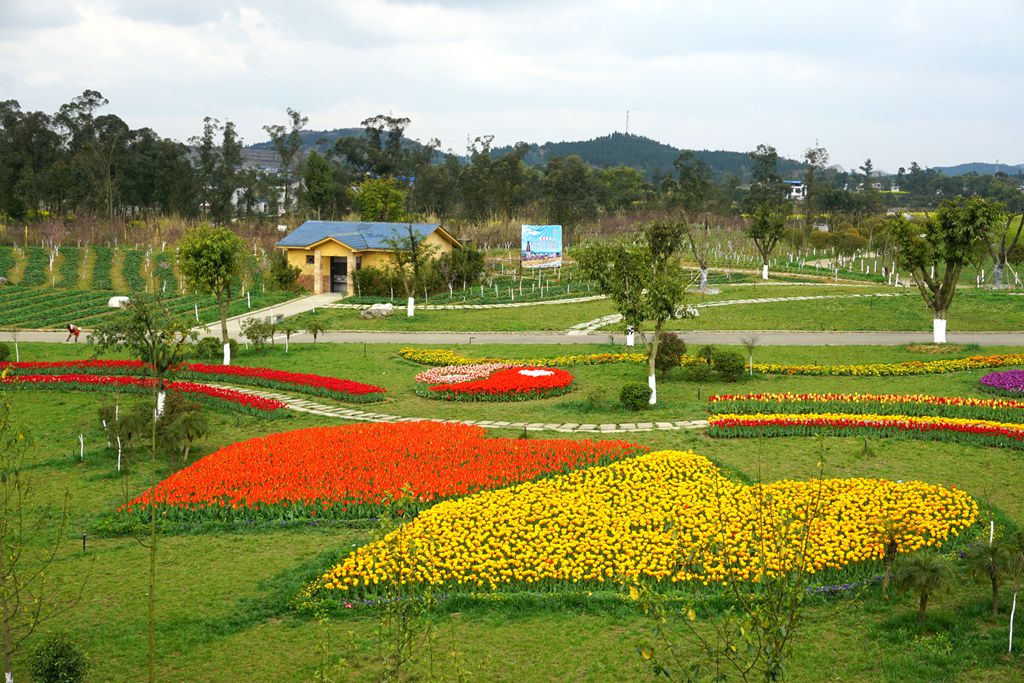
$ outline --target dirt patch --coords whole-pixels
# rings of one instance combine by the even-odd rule
[[[909,344],[904,347],[908,352],[927,354],[945,354],[960,353],[966,348],[964,345],[942,344]]]

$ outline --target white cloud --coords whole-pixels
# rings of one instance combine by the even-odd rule
[[[1015,32],[1024,22],[1024,5],[1015,0],[980,0],[969,4],[920,0],[836,4],[797,0],[781,4],[764,0],[731,3],[605,0],[567,2],[326,0],[284,3],[267,0],[38,0],[0,4],[0,99],[18,98],[25,108],[52,111],[86,88],[100,90],[112,102],[108,109],[135,126],[146,125],[181,140],[198,133],[204,115],[234,120],[246,141],[262,139],[262,124],[283,122],[286,106],[310,115],[310,128],[348,127],[380,111],[412,117],[411,136],[442,138],[443,145],[462,152],[467,136],[494,133],[497,143],[589,138],[623,128],[626,109],[631,110],[631,130],[679,146],[747,150],[764,141],[795,157],[819,138],[841,165],[854,166],[870,155],[878,167],[995,159],[1024,161],[1024,142],[1015,129],[1024,98],[1024,75]]]

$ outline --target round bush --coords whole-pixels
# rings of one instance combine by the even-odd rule
[[[705,362],[696,362],[684,367],[684,377],[687,381],[701,383],[711,381],[714,373],[712,366]]]
[[[686,352],[687,348],[685,342],[677,335],[673,333],[662,332],[659,336],[658,350],[655,359],[655,367],[658,373],[663,374],[680,365],[680,359]]]
[[[51,635],[32,651],[29,662],[32,679],[38,683],[78,683],[83,680],[87,669],[87,659],[74,641],[65,633],[60,632]]]
[[[645,384],[634,382],[625,384],[620,391],[620,401],[624,407],[632,411],[639,411],[647,408],[651,395],[651,388]]]
[[[11,354],[11,350],[10,345],[5,342],[0,342],[0,362],[9,360]]]
[[[736,381],[745,373],[746,363],[742,355],[738,352],[725,350],[715,350],[712,359],[712,365],[723,380],[730,381]]]
[[[219,338],[211,337],[203,337],[194,345],[193,355],[197,358],[218,360],[223,358],[223,344]],[[232,358],[237,354],[237,344],[236,340],[229,338],[229,342]]]

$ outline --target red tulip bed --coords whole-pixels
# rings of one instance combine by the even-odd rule
[[[11,374],[1,381],[12,388],[87,391],[105,391],[146,394],[153,391],[154,378],[127,376],[109,376],[90,374],[47,374],[19,375]],[[286,405],[278,400],[256,396],[231,389],[183,381],[171,381],[166,383],[167,391],[187,394],[189,399],[220,409],[226,409],[261,417],[277,417],[287,414]]]
[[[847,414],[826,413],[822,414],[761,414],[745,415],[729,414],[711,415],[707,435],[714,437],[747,437],[812,436],[822,433],[844,436],[892,436],[1024,449],[1024,424],[1006,423],[985,420],[939,417],[866,414]]]
[[[175,371],[175,377],[194,380],[217,381],[255,386],[326,397],[345,402],[374,402],[383,400],[385,389],[375,386],[338,378],[255,367],[211,365],[196,363],[184,363]],[[10,367],[13,371],[28,371],[35,375],[56,374],[86,374],[144,376],[148,374],[148,366],[140,361],[112,360],[77,360],[79,361],[0,363],[0,370]]]
[[[935,416],[1008,422],[1024,422],[1024,401],[1007,399],[990,399],[936,396],[920,394],[907,395],[887,394],[829,393],[749,393],[714,395],[708,398],[708,412],[719,414],[796,414],[814,413],[873,414],[911,416]]]
[[[221,448],[146,491],[119,510],[138,522],[149,518],[151,504],[156,504],[159,519],[176,524],[282,522],[301,520],[344,520],[376,517],[389,504],[403,497],[403,514],[418,511],[438,501],[562,473],[577,468],[607,464],[647,449],[624,441],[488,439],[483,427],[425,421],[309,428],[250,439]]]
[[[416,392],[420,395],[428,398],[451,401],[522,401],[561,395],[569,392],[573,377],[570,373],[562,369],[527,366],[497,367],[485,377],[468,381],[449,382],[429,385],[418,383]]]

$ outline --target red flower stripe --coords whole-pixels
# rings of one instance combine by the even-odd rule
[[[56,388],[142,391],[147,392],[152,390],[155,379],[146,377],[118,376],[106,376],[91,374],[74,374],[48,375],[10,375],[2,382],[16,386],[36,386],[42,388]],[[285,404],[277,400],[253,395],[231,389],[181,381],[166,382],[166,387],[168,391],[188,394],[201,400],[211,399],[214,403],[223,404],[227,407],[249,409],[244,412],[262,413],[271,412],[287,408]]]
[[[1015,448],[1024,448],[1024,424],[938,417],[917,417],[873,414],[864,415],[824,414],[762,414],[746,415],[712,415],[709,419],[708,436],[719,437],[814,435],[823,432],[829,433],[852,434],[873,432],[882,435],[903,436],[993,445]]]
[[[365,402],[382,400],[385,389],[375,386],[338,378],[255,367],[212,365],[197,363],[185,363],[175,370],[178,375],[192,379],[230,382],[281,389],[330,397],[345,401]],[[9,367],[14,370],[28,370],[37,375],[48,374],[84,373],[108,375],[129,375],[140,376],[148,374],[149,366],[139,361],[125,360],[74,360],[76,361],[0,363],[0,370]]]
[[[197,519],[283,519],[308,516],[342,518],[374,516],[386,502],[406,492],[414,498],[410,509],[419,509],[440,500],[592,465],[607,463],[647,449],[624,441],[486,439],[483,427],[424,421],[420,422],[315,427],[246,440],[221,448],[141,494],[121,510],[143,514],[154,501],[171,521],[193,521]]]

